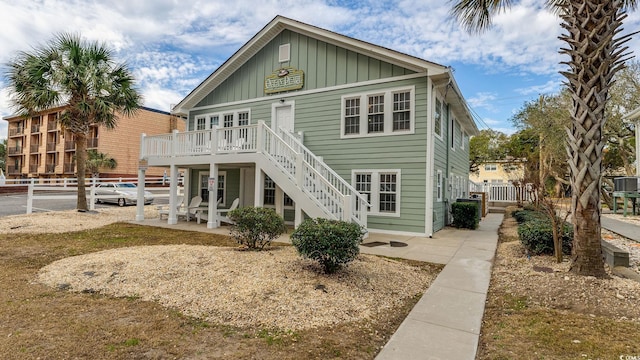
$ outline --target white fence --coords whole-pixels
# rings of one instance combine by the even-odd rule
[[[512,184],[502,184],[490,183],[480,184],[469,181],[469,192],[482,192],[487,193],[487,201],[494,202],[507,202],[530,201],[531,197],[530,187],[527,185],[516,186]]]
[[[52,200],[77,199],[77,187],[78,183],[76,178],[63,178],[58,179],[6,179],[2,187],[8,187],[23,188],[27,185],[27,200],[26,213],[31,214],[33,210],[33,205],[34,201],[47,200]],[[85,183],[90,210],[95,210],[95,204],[97,199],[116,199],[122,195],[96,195],[96,184],[110,182],[124,182],[137,184],[139,178],[86,178]],[[157,189],[154,193],[154,198],[168,198],[169,194],[168,179],[163,177],[148,177],[144,179],[146,185],[150,185],[154,184],[158,186],[150,189]]]

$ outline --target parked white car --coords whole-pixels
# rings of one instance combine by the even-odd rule
[[[116,203],[120,206],[124,206],[130,204],[137,204],[137,192],[138,190],[136,185],[132,183],[120,182],[115,182],[111,183],[101,183],[96,186],[96,203]],[[154,199],[153,194],[148,191],[145,191],[144,196],[144,205],[152,203]],[[109,197],[101,197],[99,196],[110,195]]]

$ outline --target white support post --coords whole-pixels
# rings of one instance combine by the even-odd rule
[[[89,207],[91,211],[94,211],[95,209],[96,197],[96,187],[97,179],[94,177],[92,177],[90,192],[90,200],[89,198],[90,203]]]
[[[297,185],[301,190],[304,186],[304,171],[303,167],[304,161],[303,154],[301,153],[297,153],[296,156],[296,163],[295,176]]]
[[[255,171],[254,194],[254,207],[263,207],[263,191],[264,181],[262,171],[257,162],[256,164]]]
[[[265,124],[263,120],[259,120],[258,123],[256,138],[256,151],[259,152],[263,152],[263,140],[265,132],[264,129]]]
[[[351,220],[352,208],[352,196],[350,195],[344,195],[343,199],[343,203],[342,220],[346,222],[350,222]]]
[[[144,204],[145,182],[145,171],[144,167],[140,166],[139,165],[138,172],[137,197],[136,212],[136,221],[144,221]]]
[[[214,155],[218,152],[218,126],[213,125],[211,129],[210,136],[211,134],[211,154]]]
[[[303,218],[302,214],[302,210],[300,206],[296,204],[295,209],[294,227],[297,228],[302,222],[302,218]]]
[[[145,140],[146,134],[147,133],[143,133],[141,134],[140,145],[140,159],[142,159],[146,157],[147,155],[147,148]]]
[[[216,228],[219,226],[220,222],[218,218],[217,206],[217,202],[218,170],[218,164],[212,162],[210,165],[210,174],[209,176],[215,180],[213,187],[208,189],[209,190],[208,211],[207,228]]]
[[[178,139],[177,138],[178,131],[176,128],[172,133],[171,152],[171,156],[174,157],[176,156],[177,150]]]
[[[284,217],[284,193],[280,187],[276,184],[275,191],[275,212],[283,217]]]
[[[177,224],[177,216],[176,212],[177,208],[177,197],[178,175],[177,166],[173,163],[170,167],[170,183],[169,206],[169,213],[167,221],[167,224],[174,225],[172,224]]]
[[[33,205],[33,198],[35,182],[35,179],[31,179],[31,180],[28,186],[27,206],[26,212],[27,214],[31,214],[32,213]]]

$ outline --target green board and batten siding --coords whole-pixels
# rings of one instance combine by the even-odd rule
[[[405,75],[414,73],[413,71],[371,58],[343,48],[299,34],[285,30],[259,51],[219,86],[196,105],[196,108],[205,106],[252,99],[265,96],[264,91],[264,79],[276,70],[282,67],[290,66],[304,71],[304,90],[310,90]],[[287,43],[291,44],[290,62],[278,63],[278,57],[279,46]],[[295,91],[290,93],[274,94],[274,97],[294,95]]]

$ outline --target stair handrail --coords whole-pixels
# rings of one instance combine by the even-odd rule
[[[295,177],[294,181],[303,191],[309,195],[314,202],[328,214],[337,219],[348,221],[354,221],[362,226],[366,227],[366,208],[359,208],[358,211],[354,211],[354,196],[346,194],[337,187],[329,179],[310,163],[308,162],[303,153],[297,151],[272,129],[262,122],[261,125],[264,130],[264,135],[260,137],[264,140],[260,147],[271,160],[277,163],[278,167],[286,171],[289,177]],[[311,189],[305,186],[304,177],[305,167],[313,174],[316,174],[319,181],[326,186],[329,192],[338,195],[339,201],[331,203],[334,206],[329,206],[322,198],[317,196]],[[268,146],[266,146],[268,135],[272,139],[295,155],[295,159],[291,158],[288,160],[295,163],[294,169],[288,168],[284,165],[276,158],[280,154],[270,154]]]
[[[322,160],[318,157],[290,132],[278,127],[278,134],[284,141],[288,145],[296,152],[303,154],[304,161],[323,177],[327,179],[343,196],[351,196],[356,206],[352,206],[352,212],[351,216],[361,225],[366,225],[366,218],[367,210],[370,205],[365,196],[359,193],[354,187],[338,174]],[[330,178],[324,174],[329,174]],[[309,161],[312,160],[314,164]],[[336,182],[333,182],[331,178]]]

